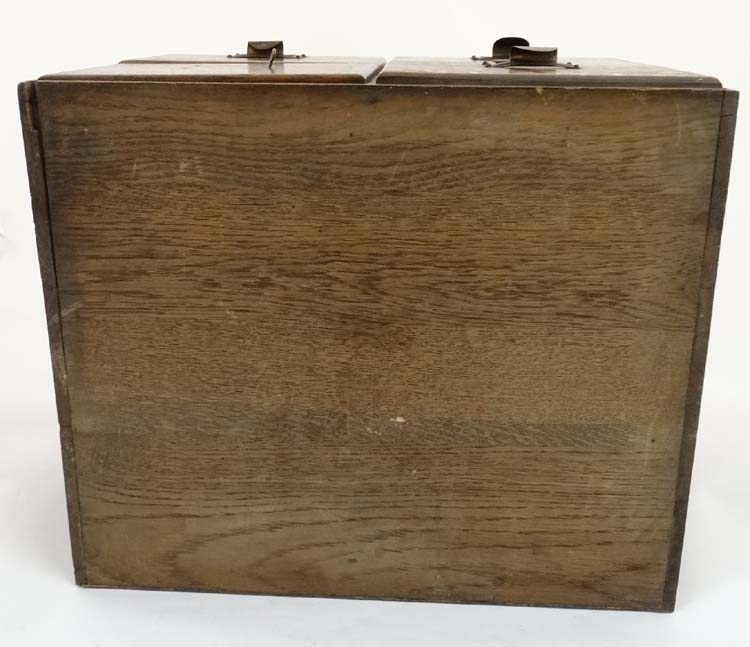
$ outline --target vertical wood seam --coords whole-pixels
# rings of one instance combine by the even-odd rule
[[[663,609],[672,612],[675,604],[686,521],[689,494],[699,419],[702,392],[705,370],[720,243],[727,193],[737,108],[738,92],[730,90],[724,90],[720,109],[713,177],[704,242],[703,261],[698,297],[694,338],[691,357],[676,486],[672,533],[663,594]]]
[[[85,584],[86,580],[78,482],[76,467],[74,442],[71,419],[61,315],[47,185],[43,145],[38,116],[38,110],[35,81],[19,83],[18,93],[30,191],[38,257],[41,273],[56,399],[68,513],[70,538],[76,584]]]

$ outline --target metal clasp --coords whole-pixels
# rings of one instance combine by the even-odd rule
[[[471,56],[472,60],[481,61],[483,66],[488,67],[559,67],[567,69],[580,69],[579,65],[568,62],[559,64],[557,60],[558,52],[556,47],[530,47],[528,40],[518,37],[503,37],[493,43],[492,56],[486,57]]]
[[[282,40],[274,40],[270,41],[249,41],[247,44],[247,49],[246,53],[230,54],[227,58],[242,58],[260,60],[267,60],[269,69],[272,68],[273,64],[276,59],[297,59],[306,58],[306,54],[284,54],[284,45]]]

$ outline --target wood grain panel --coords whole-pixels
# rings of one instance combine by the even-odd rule
[[[39,93],[80,493],[88,584],[101,585],[661,609],[673,527],[673,512],[722,92],[446,88],[80,83],[41,81]]]
[[[224,56],[222,61],[195,61],[190,59],[182,61],[125,61],[118,64],[51,74],[41,78],[59,80],[103,80],[165,81],[170,82],[190,80],[198,80],[206,82],[309,83],[365,83],[373,79],[385,64],[385,59],[369,58],[331,58],[311,57],[300,60],[277,60],[270,69],[267,61],[257,60],[228,59]]]
[[[579,87],[682,88],[721,87],[719,80],[710,76],[641,63],[609,58],[582,58],[570,59],[561,55],[559,61],[577,63],[577,68],[558,67],[486,66],[483,62],[466,57],[462,58],[431,58],[397,57],[389,61],[377,79],[377,83],[416,85],[481,85],[515,87],[521,86],[544,87],[558,86]]]

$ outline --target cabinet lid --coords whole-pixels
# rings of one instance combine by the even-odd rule
[[[590,87],[721,87],[720,82],[715,78],[667,68],[608,58],[567,59],[558,57],[557,47],[532,47],[526,39],[518,37],[502,37],[493,43],[490,55],[442,59],[396,58],[388,64],[378,79],[379,84],[433,85],[545,86]]]
[[[563,64],[552,66],[523,66],[495,65],[490,59],[470,58],[416,58],[398,57],[388,63],[377,79],[377,84],[403,85],[547,86],[590,87],[675,87],[680,88],[703,87],[722,87],[716,78],[667,68],[615,59],[585,58],[568,60]]]
[[[248,42],[247,53],[224,55],[199,55],[179,54],[124,60],[118,64],[52,74],[43,76],[41,80],[162,81],[188,81],[282,83],[366,83],[372,80],[385,64],[385,60],[380,58],[333,57],[307,56],[303,54],[284,54],[283,41]]]

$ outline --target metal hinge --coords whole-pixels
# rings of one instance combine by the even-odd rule
[[[273,40],[271,41],[249,41],[247,44],[247,49],[246,53],[230,54],[227,58],[242,58],[251,60],[264,61],[268,61],[268,67],[272,68],[274,61],[278,59],[297,59],[306,58],[306,54],[284,54],[284,45],[282,40]]]
[[[567,69],[580,69],[579,65],[570,62],[558,63],[558,51],[556,47],[530,47],[527,39],[516,37],[504,37],[499,39],[493,44],[492,55],[487,57],[471,56],[472,60],[481,61],[483,66],[490,67],[561,67]]]

